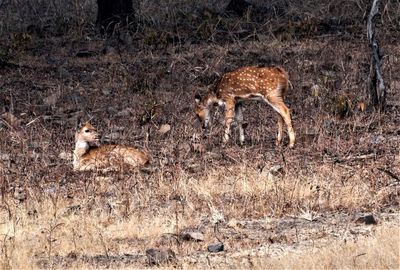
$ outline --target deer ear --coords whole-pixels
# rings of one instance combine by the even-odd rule
[[[81,117],[78,117],[76,120],[76,128],[77,130],[81,128],[83,124],[82,125],[82,121]]]
[[[200,103],[201,101],[201,97],[198,93],[197,95],[196,93],[195,98],[196,103]]]

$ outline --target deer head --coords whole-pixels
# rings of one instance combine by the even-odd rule
[[[96,129],[88,122],[87,122],[80,128],[79,128],[75,135],[75,142],[77,143],[81,143],[85,142],[91,144],[97,144],[99,141],[99,135]]]

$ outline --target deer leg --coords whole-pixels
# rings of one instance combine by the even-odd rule
[[[281,98],[272,98],[270,97],[267,101],[273,108],[273,109],[279,113],[280,117],[282,117],[287,127],[289,138],[289,147],[292,148],[294,147],[295,139],[295,134],[294,130],[292,126],[290,112],[289,110]],[[279,132],[278,134],[278,142],[279,140]],[[279,126],[279,121],[278,124]]]
[[[225,131],[223,141],[225,144],[229,139],[229,138],[231,130],[231,126],[234,119],[234,117],[235,111],[234,113],[235,106],[234,102],[226,102],[225,109],[225,126],[226,124]]]
[[[280,145],[281,141],[282,141],[283,133],[283,128],[284,120],[280,114],[278,114],[278,131],[276,143],[277,146]]]
[[[243,103],[238,102],[235,106],[235,120],[238,126],[239,130],[239,138],[240,144],[243,144],[244,140],[243,120],[242,104]]]

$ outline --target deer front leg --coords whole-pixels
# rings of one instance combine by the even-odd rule
[[[282,114],[285,124],[286,124],[289,137],[289,147],[292,148],[294,147],[295,141],[295,134],[294,130],[292,126],[291,118],[289,109],[288,109],[284,103],[283,102],[281,108],[282,108],[281,112],[282,110],[281,116]]]
[[[278,105],[279,107],[279,112],[283,119],[287,127],[287,129],[289,137],[289,147],[292,148],[294,147],[295,141],[295,134],[291,121],[290,112],[289,110],[283,102]]]
[[[234,115],[235,103],[230,101],[231,102],[226,102],[225,109],[225,122],[226,128],[225,126],[225,131],[223,139],[223,143],[227,143],[228,142],[231,130],[231,126],[234,118]]]
[[[278,132],[277,136],[276,145],[279,146],[282,140],[283,134],[283,130],[284,120],[280,114],[278,114]]]
[[[243,144],[244,140],[243,120],[243,118],[242,105],[240,102],[235,105],[235,120],[238,126],[239,130],[239,138],[240,144]]]
[[[273,109],[278,112],[280,116],[283,120],[287,127],[287,129],[289,137],[289,147],[293,149],[295,142],[295,134],[294,130],[292,126],[291,118],[289,109],[288,109],[281,98],[275,97],[271,98],[271,96],[268,100]],[[278,131],[278,142],[279,140],[279,132],[282,133],[280,132],[282,131]],[[280,121],[282,120],[277,120]],[[279,126],[279,121],[278,124]]]

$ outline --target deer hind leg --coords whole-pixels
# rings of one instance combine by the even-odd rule
[[[237,124],[239,131],[239,138],[240,144],[243,144],[244,140],[243,120],[243,116],[242,107],[243,106],[241,102],[237,102],[235,106],[235,120]]]
[[[289,146],[291,149],[294,145],[295,141],[295,134],[294,130],[292,126],[291,118],[289,109],[288,108],[280,97],[273,97],[275,98],[270,97],[267,101],[273,108],[274,110],[278,112],[280,116],[279,116],[285,123],[287,127],[289,138]],[[281,121],[278,117],[278,133],[277,144],[279,143],[282,138],[282,134],[280,125],[283,123]],[[281,136],[278,135],[281,134]]]
[[[226,143],[229,139],[231,130],[231,126],[235,116],[235,111],[234,113],[235,107],[235,103],[233,102],[226,102],[225,113],[225,131],[223,139],[223,142]]]
[[[283,133],[283,129],[284,121],[283,117],[279,114],[278,115],[278,131],[276,143],[277,146],[280,145],[281,141],[282,141]]]

